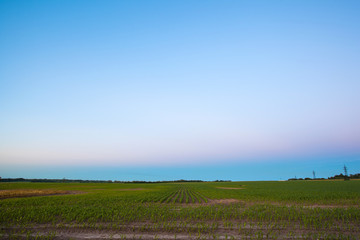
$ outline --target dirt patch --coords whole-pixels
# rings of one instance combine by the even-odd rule
[[[277,206],[296,207],[312,209],[314,208],[331,209],[340,208],[344,209],[353,208],[359,208],[360,206],[358,205],[328,205],[312,204],[306,205],[295,203],[292,204],[290,203],[273,202],[267,201],[248,201],[237,199],[211,199],[207,198],[207,202],[203,202],[199,203],[200,202],[190,203],[176,203],[176,205],[183,207],[195,207],[212,205],[221,204],[225,205],[230,204],[242,204],[247,207],[253,206],[256,205],[270,205]],[[174,211],[179,211],[182,209],[178,208],[180,209],[171,209]]]
[[[310,204],[288,203],[277,202],[267,201],[250,201],[238,200],[238,203],[241,203],[245,205],[245,206],[264,205],[268,205],[286,207],[298,207],[311,209],[315,208],[330,209],[338,208],[347,209],[352,207],[355,208],[359,208],[360,206],[358,205],[349,204],[337,205],[330,205],[332,204],[327,205],[323,204],[324,205],[318,204]]]
[[[187,203],[176,203],[175,202],[176,206],[182,207],[180,208],[171,209],[174,211],[180,211],[181,209],[182,208],[188,208],[203,206],[214,205],[218,204],[222,204],[226,205],[227,204],[239,203],[242,201],[235,199],[211,199],[207,198],[207,202],[203,202],[199,203],[200,202],[191,203],[193,202]],[[167,203],[163,203],[161,204],[165,204]]]
[[[195,237],[191,238],[188,234],[180,234],[172,233],[174,234],[168,233],[169,234],[163,233],[141,233],[143,234],[135,233],[125,233],[121,234],[115,233],[89,233],[67,233],[59,232],[61,233],[57,233],[56,238],[61,239],[80,239],[78,240],[85,239],[83,240],[92,239],[140,239],[144,240],[163,239],[169,240],[170,239],[174,239],[174,240],[178,239],[186,240],[191,239],[195,239]],[[39,236],[45,237],[52,236],[51,233],[38,233],[34,234],[29,235],[35,238]],[[24,239],[27,235],[23,235]],[[222,238],[220,239],[224,239],[226,238]]]
[[[231,187],[217,187],[215,188],[222,189],[227,189],[232,190],[241,189],[245,189],[245,188]]]
[[[220,204],[225,204],[223,205],[237,203],[241,202],[240,200],[236,199],[211,199],[207,198],[207,202],[197,203],[180,203],[179,205],[183,206],[184,207],[193,207],[204,206]]]
[[[360,206],[356,205],[320,205],[314,204],[316,205],[301,205],[301,207],[305,208],[309,208],[311,209],[316,208],[329,209],[338,208],[342,208],[347,209],[352,207],[357,208]],[[286,206],[290,206],[292,205],[288,205]]]
[[[241,202],[237,199],[212,199],[214,200],[209,200],[209,202],[207,203],[212,204],[229,204]]]
[[[275,224],[267,222],[250,222],[247,220],[235,220],[233,221],[227,221],[225,226],[223,221],[216,221],[202,222],[198,226],[196,221],[185,223],[172,223],[171,228],[168,225],[164,228],[156,223],[150,222],[144,222],[125,224],[126,225],[111,224],[101,223],[89,226],[81,224],[77,225],[76,224],[54,225],[33,225],[29,227],[16,226],[8,227],[0,226],[4,233],[0,235],[0,239],[25,239],[42,237],[55,240],[68,239],[140,239],[144,240],[165,239],[169,240],[182,239],[266,239],[282,239],[286,240],[291,239],[327,239],[327,237],[334,239],[334,236],[341,236],[347,239],[358,239],[360,232],[357,224],[349,225],[344,225],[340,222],[334,227],[321,227],[318,229],[300,227],[299,222],[292,222],[291,224],[284,222],[278,222]],[[352,231],[345,230],[350,226]],[[260,237],[259,233],[263,233],[265,235]],[[210,226],[205,229],[201,226]]]
[[[84,192],[76,191],[54,190],[52,189],[44,189],[40,190],[36,189],[37,190],[31,189],[17,189],[15,190],[0,190],[0,199],[14,198],[27,197],[42,196],[59,195],[76,194],[80,194]]]

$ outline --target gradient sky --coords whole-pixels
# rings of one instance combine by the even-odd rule
[[[0,176],[9,177],[85,178],[90,179],[156,180],[186,178],[252,180],[310,176],[313,169],[320,168],[322,178],[339,173],[344,164],[348,164],[350,173],[360,172],[360,1],[305,0],[279,1],[208,1],[154,1],[78,1],[74,0],[42,1],[0,0]],[[115,169],[122,169],[120,176],[111,172]]]

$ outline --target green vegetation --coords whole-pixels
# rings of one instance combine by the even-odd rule
[[[206,197],[204,197],[198,192],[191,190],[191,187],[185,186],[180,186],[179,188],[166,194],[161,198],[159,202],[164,203],[187,203],[185,204],[192,203],[205,203],[208,201]],[[155,199],[149,199],[152,200],[157,200],[157,198],[153,198]]]
[[[36,190],[47,192],[66,192],[66,195],[19,197],[8,198],[0,200],[0,239],[31,239],[82,238],[81,234],[87,233],[99,238],[98,234],[105,234],[108,238],[127,239],[264,239],[358,239],[360,235],[360,181],[353,181],[305,181],[259,182],[157,183],[136,184],[114,183],[0,183],[0,191],[30,192]]]

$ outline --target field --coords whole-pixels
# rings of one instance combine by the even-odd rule
[[[144,184],[134,183],[0,183],[0,239],[152,239],[360,239],[360,181],[283,181],[281,182],[217,182],[195,183],[148,183]]]

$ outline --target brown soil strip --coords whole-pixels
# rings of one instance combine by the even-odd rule
[[[208,203],[204,202],[198,203],[199,202],[193,203],[187,203],[189,204],[176,202],[178,204],[184,207],[192,207],[203,206],[221,204],[227,205],[228,204],[234,204],[238,203],[243,204],[246,206],[263,205],[283,206],[290,207],[299,207],[313,209],[311,208],[316,208],[331,209],[340,208],[347,209],[352,207],[356,208],[360,208],[359,207],[358,205],[320,205],[316,204],[310,205],[301,205],[296,203],[292,204],[286,204],[278,202],[269,202],[251,201],[247,201],[236,199],[211,199],[207,198]]]
[[[0,190],[0,201],[1,199],[14,198],[18,198],[29,197],[42,196],[61,195],[76,194],[80,194],[85,192],[75,191],[56,190],[48,189],[39,190],[27,189],[17,189],[15,190]]]
[[[231,190],[242,189],[246,189],[244,188],[229,187],[217,187],[215,188],[222,189],[227,189]]]
[[[199,203],[200,202],[191,203],[193,202],[186,203],[185,201],[181,203],[180,202],[176,202],[176,205],[183,207],[195,207],[204,206],[220,204],[225,204],[223,205],[229,204],[238,203],[242,201],[235,199],[211,199],[207,198],[207,201],[209,202],[204,202],[206,201]],[[175,209],[178,210],[180,209]]]
[[[360,207],[357,205],[318,205],[314,204],[316,205],[303,205],[300,207],[307,208],[311,208],[309,209],[316,208],[328,209],[337,208],[343,208],[345,209],[353,207],[358,208]],[[291,206],[300,206],[298,205],[287,205],[288,207]]]
[[[197,199],[196,199],[194,204],[190,199],[189,203],[186,203],[184,199],[183,202],[179,202],[180,197],[178,192],[177,196],[176,194],[169,203],[173,203],[174,198],[177,200],[174,202],[180,206],[187,207],[192,207],[203,206],[221,204],[233,204],[238,203],[246,205],[244,206],[265,205],[281,206],[292,207],[299,207],[312,209],[313,208],[318,208],[329,209],[340,208],[347,209],[352,207],[356,208],[360,207],[359,205],[323,205],[317,204],[301,205],[297,203],[292,203],[294,204],[288,203],[275,202],[257,201],[247,201],[236,199],[211,199],[207,198],[206,197],[207,201],[203,200],[199,203]],[[204,197],[200,197],[202,198],[204,199]]]
[[[283,206],[289,207],[293,207],[312,208],[321,208],[325,209],[342,208],[346,209],[349,208],[353,207],[358,208],[360,207],[359,205],[331,205],[309,204],[289,203],[276,202],[266,201],[247,201],[235,199],[232,200],[236,200],[237,203],[241,203],[245,205],[245,206],[264,205]],[[225,200],[227,199],[222,199]]]
[[[233,239],[229,236],[237,237],[234,239],[246,239],[256,237],[257,232],[269,233],[269,231],[275,233],[277,239],[285,239],[304,238],[303,234],[325,233],[330,234],[337,234],[339,233],[349,235],[358,239],[356,236],[360,236],[358,224],[351,226],[355,228],[352,231],[346,230],[345,225],[338,229],[334,227],[330,229],[320,228],[316,230],[311,228],[299,228],[298,224],[290,225],[283,227],[281,223],[278,225],[267,224],[263,225],[257,225],[256,222],[250,223],[247,220],[245,225],[241,222],[241,230],[239,233],[238,221],[232,222],[234,227],[224,226],[220,221],[215,229],[211,230],[209,229],[203,232],[200,236],[195,223],[189,223],[185,226],[168,231],[160,228],[154,229],[151,228],[151,223],[133,224],[125,225],[118,229],[109,229],[89,228],[79,225],[63,225],[59,227],[52,225],[34,225],[31,227],[2,227],[4,234],[0,234],[0,239],[9,239],[10,233],[15,233],[19,230],[27,230],[18,236],[25,238],[29,236],[28,234],[30,230],[30,236],[34,237],[39,236],[48,236],[55,233],[56,235],[54,239],[141,239],[145,240],[150,239],[214,239],[214,235],[218,239]],[[142,229],[143,224],[145,224],[151,229]],[[270,239],[275,239],[270,235]],[[287,234],[291,232],[290,236]]]
[[[204,203],[208,205],[219,204],[229,204],[241,202],[237,199],[208,199],[208,203]]]

